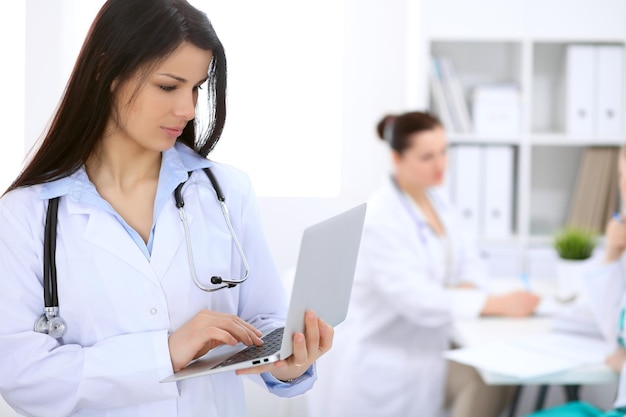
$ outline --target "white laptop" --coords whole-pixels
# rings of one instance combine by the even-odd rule
[[[305,311],[312,310],[323,320],[334,327],[345,319],[348,308],[366,209],[366,202],[349,210],[307,228],[303,233],[286,322],[284,328],[278,328],[263,336],[264,344],[260,346],[246,346],[241,343],[233,347],[226,345],[216,348],[192,363],[161,381],[168,382],[215,373],[268,364],[288,357],[293,353],[292,338],[295,333],[304,331],[304,319]]]

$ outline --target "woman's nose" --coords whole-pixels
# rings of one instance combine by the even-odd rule
[[[175,114],[176,116],[181,117],[188,121],[193,119],[195,116],[196,99],[195,92],[185,92],[183,95],[182,93],[176,103]]]

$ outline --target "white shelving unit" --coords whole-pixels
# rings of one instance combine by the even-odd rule
[[[626,3],[622,0],[600,0],[592,2],[585,0],[472,0],[415,0],[410,2],[408,20],[419,23],[408,44],[408,80],[407,102],[409,108],[431,108],[429,73],[431,56],[446,56],[452,61],[468,102],[472,90],[476,85],[508,83],[517,85],[520,91],[521,119],[519,133],[500,136],[447,132],[451,146],[463,144],[512,145],[515,152],[514,221],[512,238],[497,242],[481,241],[486,252],[501,260],[504,270],[497,270],[496,274],[525,273],[540,275],[551,274],[540,265],[550,256],[552,234],[565,224],[580,159],[584,149],[591,146],[621,146],[626,140],[624,122],[621,134],[611,137],[591,135],[573,138],[566,133],[565,113],[566,105],[565,70],[567,46],[573,44],[626,46]],[[626,104],[626,72],[621,87],[622,102]]]

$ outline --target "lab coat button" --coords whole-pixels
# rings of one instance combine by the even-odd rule
[[[150,311],[151,314],[153,315],[157,314],[157,310],[156,308],[152,308]]]

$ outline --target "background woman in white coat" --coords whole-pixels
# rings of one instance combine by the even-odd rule
[[[472,368],[455,363],[449,368],[441,354],[451,346],[451,323],[454,318],[488,315],[526,316],[534,312],[539,300],[536,295],[520,291],[493,297],[480,290],[485,280],[485,271],[473,245],[457,222],[454,210],[433,188],[443,182],[447,164],[447,141],[441,123],[433,116],[418,111],[383,118],[377,126],[379,137],[390,145],[394,171],[369,202],[348,317],[337,334],[333,351],[320,362],[320,381],[309,397],[313,416],[438,417],[444,407],[451,409],[453,417],[496,417],[503,408],[511,392],[509,387],[486,387]]]
[[[0,394],[16,411],[29,416],[246,416],[242,382],[234,371],[169,383],[158,382],[218,345],[260,345],[260,334],[283,323],[286,304],[279,277],[263,234],[255,197],[247,176],[234,168],[205,159],[220,137],[225,119],[226,64],[224,50],[206,15],[182,0],[108,0],[101,9],[88,34],[60,104],[39,149],[0,200]],[[313,362],[330,347],[334,330],[307,311],[305,332],[294,335],[294,353],[289,359],[270,365],[236,371],[250,376],[280,396],[294,396],[309,389],[315,378]],[[52,252],[56,260],[58,308],[44,317],[44,226],[49,200],[59,197],[56,248]],[[238,281],[246,273],[233,236],[238,238],[249,265],[250,275],[243,284],[205,292],[192,279],[193,272],[207,290],[225,286],[211,283],[212,275]],[[218,182],[229,209],[233,235],[216,199],[216,190],[202,168],[210,168]],[[182,194],[188,225],[188,237],[174,199],[174,190],[183,182]],[[199,88],[208,89],[208,115],[195,115]],[[68,324],[65,334],[54,334],[58,328],[47,325],[60,317]],[[187,258],[193,248],[193,263]]]

